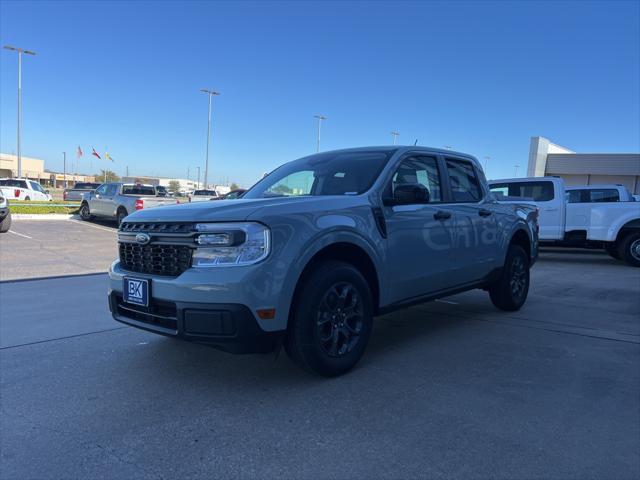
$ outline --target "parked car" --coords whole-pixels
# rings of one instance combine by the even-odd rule
[[[32,201],[51,201],[52,197],[48,190],[43,189],[39,183],[25,178],[4,178],[0,180],[0,192],[4,198],[11,200]]]
[[[200,190],[196,190],[191,194],[188,195],[189,199],[189,202],[193,202],[206,201],[219,198],[219,196],[215,190],[209,190],[204,189]]]
[[[156,186],[155,187],[156,195],[160,197],[164,197],[171,196],[170,191],[169,193],[165,186],[158,185]]]
[[[0,233],[4,233],[10,230],[12,220],[10,211],[9,209],[8,200],[3,196],[0,190]]]
[[[282,165],[233,202],[202,202],[135,212],[122,223],[118,232],[119,258],[110,268],[109,304],[115,320],[156,333],[202,343],[236,353],[271,351],[281,345],[296,363],[323,376],[339,375],[351,369],[363,355],[371,332],[373,316],[474,288],[486,289],[495,307],[509,311],[518,310],[525,303],[529,286],[529,270],[537,256],[537,208],[524,204],[499,204],[490,193],[478,161],[471,155],[421,147],[373,147],[320,153]]]
[[[565,187],[563,179],[556,177],[532,177],[526,178],[495,180],[489,182],[491,191],[498,195],[499,200],[505,201],[504,195],[521,202],[526,199],[539,207],[540,241],[545,244],[566,247],[585,247],[604,248],[612,257],[623,260],[630,265],[640,266],[640,203],[631,200],[619,201],[626,192],[626,188],[609,186],[587,186],[589,188]]]
[[[245,189],[235,189],[221,196],[210,199],[213,200],[225,200],[241,198],[243,194],[248,190]]]
[[[82,201],[83,195],[89,191],[94,190],[100,186],[100,183],[84,182],[78,182],[71,188],[64,189],[63,194],[63,200],[68,201]]]
[[[165,198],[156,196],[156,191],[153,185],[113,183],[104,183],[94,190],[84,194],[80,208],[80,215],[83,220],[89,220],[94,216],[115,220],[119,226],[126,216],[136,211],[155,207],[175,204],[179,201],[169,197]]]

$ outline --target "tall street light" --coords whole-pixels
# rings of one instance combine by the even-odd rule
[[[487,167],[488,161],[492,158],[489,156],[484,156],[484,172],[486,176],[487,174]]]
[[[396,145],[396,141],[398,136],[400,135],[399,132],[395,131],[391,131],[393,132],[390,132],[393,137],[393,145]]]
[[[327,119],[327,117],[322,115],[315,115],[314,118],[318,119],[317,140],[317,152],[321,151],[320,150],[321,127],[321,125],[322,121]]]
[[[22,53],[35,56],[35,52],[7,45],[4,45],[5,49],[18,52],[18,102],[17,125],[17,177],[22,177],[21,143],[22,106]]]
[[[518,173],[518,170],[520,166],[517,164],[515,165],[514,166],[515,170],[514,174],[514,178],[517,177]]]
[[[207,89],[201,89],[201,92],[208,94],[208,119],[207,136],[206,151],[205,168],[203,182],[204,180],[204,188],[207,189],[208,167],[209,154],[210,136],[211,125],[212,103],[212,96],[217,96],[221,94],[219,92]]]

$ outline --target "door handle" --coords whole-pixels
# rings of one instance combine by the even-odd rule
[[[434,219],[439,220],[445,220],[450,218],[451,217],[451,213],[450,212],[442,211],[436,211],[438,212],[434,213]]]
[[[492,211],[485,209],[480,209],[478,213],[479,215],[483,217],[487,217],[491,215],[492,215]]]

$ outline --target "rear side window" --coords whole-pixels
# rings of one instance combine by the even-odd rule
[[[454,202],[478,202],[482,197],[482,190],[478,179],[471,163],[466,161],[451,159],[446,159],[446,164],[451,186],[452,193]]]
[[[620,202],[619,193],[616,189],[576,189],[567,191],[567,203],[595,203]]]
[[[538,182],[518,182],[494,184],[490,185],[490,191],[498,195],[502,195],[506,196],[532,199],[534,201],[549,201],[554,199],[554,190],[553,183],[548,181],[540,181]]]
[[[0,186],[12,187],[23,188],[28,189],[26,181],[22,180],[4,179],[0,181]]]

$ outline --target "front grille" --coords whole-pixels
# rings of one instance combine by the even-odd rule
[[[193,223],[138,223],[124,222],[120,227],[120,231],[124,233],[153,233],[164,234],[187,233],[193,232]]]
[[[121,242],[119,245],[120,264],[123,269],[135,272],[149,274],[167,276],[178,276],[190,267],[193,248],[188,246],[176,245],[155,244],[139,245],[141,244]]]

